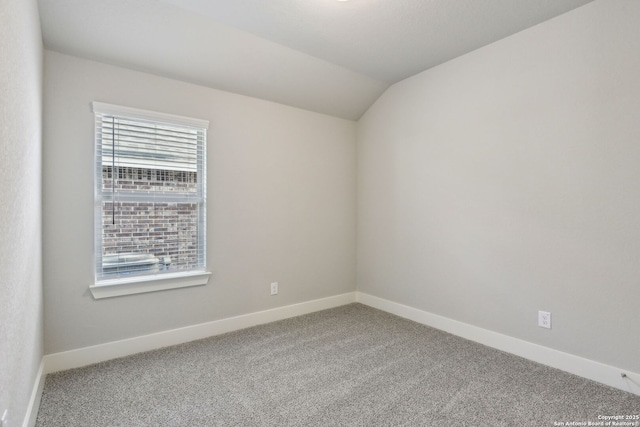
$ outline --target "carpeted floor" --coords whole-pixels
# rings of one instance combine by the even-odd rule
[[[47,376],[37,421],[38,427],[156,426],[547,426],[598,421],[598,415],[640,415],[640,397],[525,360],[359,304],[345,306],[172,347]]]

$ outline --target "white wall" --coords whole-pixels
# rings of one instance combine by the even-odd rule
[[[290,107],[46,51],[45,57],[44,150],[44,213],[45,353],[53,353],[340,294],[355,291],[355,232],[356,178],[355,123]],[[93,279],[93,116],[90,105],[93,100],[211,120],[208,136],[208,265],[213,274],[207,286],[96,300],[91,298],[88,288]],[[273,297],[269,295],[269,283],[279,281],[281,293]]]
[[[640,373],[640,104],[640,2],[633,0],[600,0],[396,84],[379,99],[358,124],[358,290],[436,314],[625,369]],[[536,327],[538,310],[552,311],[553,330]]]
[[[24,418],[42,355],[42,269],[41,242],[41,156],[42,49],[38,12],[35,0],[9,0],[0,2],[0,250],[0,416],[8,408],[9,425],[18,425]]]

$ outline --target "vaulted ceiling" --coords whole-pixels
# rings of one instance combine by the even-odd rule
[[[52,50],[285,104],[356,121],[391,84],[583,5],[592,0],[218,0],[39,0],[39,4],[45,47]]]

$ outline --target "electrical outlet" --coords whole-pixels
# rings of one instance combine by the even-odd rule
[[[278,283],[276,282],[272,283],[271,284],[271,292],[270,290],[271,295],[277,295],[278,293]]]
[[[1,418],[0,419],[0,427],[8,427],[8,409],[5,409]]]
[[[539,327],[551,329],[551,313],[549,312],[543,311],[539,311],[538,314],[538,325]]]

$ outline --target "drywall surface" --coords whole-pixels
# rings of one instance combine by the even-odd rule
[[[9,0],[0,4],[0,237],[0,416],[8,408],[8,425],[21,425],[25,415],[42,356],[42,279],[41,214],[41,165],[42,45],[36,0]]]
[[[391,86],[358,123],[358,290],[436,314],[625,369],[640,373],[640,184],[640,2],[629,0],[597,1]],[[552,312],[552,330],[537,327],[537,310]]]
[[[45,51],[44,156],[44,211],[45,353],[53,353],[118,340],[355,291],[356,143],[354,122],[130,70]],[[207,264],[213,275],[205,286],[94,300],[87,288],[93,283],[94,141],[94,118],[91,108],[91,101],[97,101],[209,120],[207,190]],[[279,282],[279,295],[270,297],[270,282]]]

